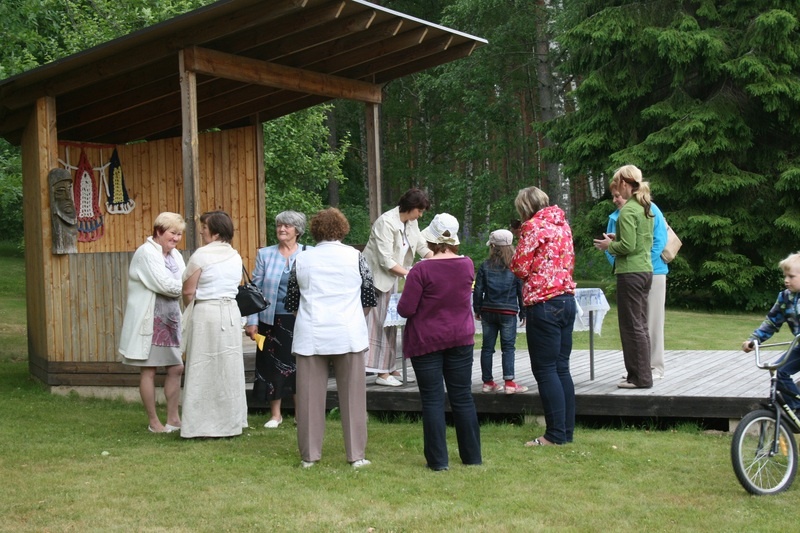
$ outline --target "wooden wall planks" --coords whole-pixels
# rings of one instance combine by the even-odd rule
[[[28,265],[32,275],[40,280],[29,284],[29,324],[45,324],[46,333],[29,327],[29,341],[38,347],[31,352],[31,358],[50,363],[115,363],[118,359],[116,348],[124,314],[128,266],[134,251],[152,232],[153,219],[162,211],[183,212],[183,183],[180,138],[117,147],[128,192],[137,204],[130,214],[108,214],[105,209],[105,189],[100,172],[95,173],[96,182],[101,189],[101,208],[104,218],[104,235],[99,240],[78,244],[78,254],[54,255],[50,252],[49,213],[26,226],[26,243],[35,247]],[[256,174],[263,164],[255,159],[262,155],[260,126],[208,133],[200,135],[200,211],[219,209],[227,211],[233,218],[236,231],[232,244],[241,254],[247,268],[252,271],[258,246],[264,242],[265,236],[259,235],[264,209],[263,177]],[[96,169],[107,163],[113,150],[108,146],[84,145],[89,160]],[[78,161],[81,147],[58,145],[58,158],[75,166]],[[46,187],[25,187],[26,201],[48,203]],[[78,375],[95,365],[80,365],[72,368]],[[37,368],[36,375],[49,372],[46,365],[31,363]],[[28,227],[39,234],[28,242]],[[179,247],[187,260],[189,253],[184,242]],[[103,382],[113,382],[115,373]]]

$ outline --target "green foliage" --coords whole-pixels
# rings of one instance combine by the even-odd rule
[[[17,242],[7,241],[0,241],[0,270],[3,274],[0,278],[0,344],[3,348],[0,352],[0,363],[8,361],[23,361],[27,359],[28,352],[26,322],[27,324],[25,293],[26,289],[25,262]]]
[[[612,209],[604,190],[610,172],[623,163],[638,164],[650,182],[654,198],[685,243],[671,270],[669,300],[674,304],[760,310],[780,286],[776,262],[795,249],[800,236],[800,120],[800,7],[797,2],[757,0],[587,0],[559,3],[516,0],[389,0],[381,5],[487,38],[490,43],[463,59],[394,81],[385,87],[382,107],[384,211],[411,185],[428,190],[435,212],[449,211],[461,220],[464,251],[480,259],[486,234],[517,217],[512,202],[520,187],[548,186],[544,156],[561,164],[572,195],[552,199],[567,209],[575,236],[577,277],[605,280],[609,277],[604,259],[590,246]],[[336,102],[337,149],[329,148],[325,107],[265,124],[265,157],[268,242],[274,242],[274,215],[287,208],[311,214],[325,205],[328,182],[339,183],[340,205],[353,226],[347,242],[364,243],[368,234],[363,105],[350,102]],[[212,0],[6,0],[0,4],[0,78],[11,76],[207,4]],[[21,233],[19,157],[14,149],[0,143],[0,221],[9,237]],[[562,99],[565,116],[543,125],[537,68],[556,57],[560,63],[555,82],[573,90]],[[543,30],[552,32],[549,55],[535,53]]]
[[[350,244],[365,245],[369,238],[371,228],[371,224],[368,209],[363,206],[343,205],[339,207],[350,223],[351,230],[344,240],[344,242]]]
[[[275,233],[274,217],[282,211],[291,210],[302,212],[309,217],[324,206],[323,197],[330,179],[342,183],[345,179],[341,169],[341,163],[349,146],[347,135],[340,139],[338,149],[332,149],[328,143],[329,132],[325,122],[330,106],[318,106],[282,117],[263,124],[265,149],[264,160],[266,188],[267,240],[271,243]],[[313,243],[308,231],[301,240],[305,243]]]
[[[800,122],[800,6],[796,2],[752,1],[649,1],[639,3],[595,1],[568,3],[560,27],[559,48],[565,51],[562,73],[581,82],[571,94],[577,110],[548,124],[545,130],[557,144],[549,155],[562,162],[568,175],[580,180],[606,176],[621,164],[632,163],[641,167],[657,202],[685,244],[671,274],[672,296],[690,302],[699,299],[713,306],[747,309],[762,308],[780,287],[776,266],[778,260],[797,248],[800,226],[797,221],[800,168]]]
[[[5,239],[11,239],[22,243],[23,237],[22,196],[22,180],[21,157],[18,149],[9,145],[6,141],[0,140],[0,225],[3,229]]]

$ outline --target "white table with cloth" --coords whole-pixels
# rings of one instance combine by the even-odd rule
[[[601,334],[603,320],[610,307],[604,294],[600,288],[588,288],[584,289],[576,289],[575,293],[576,305],[576,315],[574,325],[574,331],[590,331],[589,340],[590,362],[590,379],[594,380],[594,334]],[[391,295],[384,327],[394,326],[403,327],[407,320],[397,313],[397,304],[402,293],[396,293]],[[407,372],[406,361],[404,357],[402,366],[403,382],[406,381]],[[480,321],[476,321],[476,331],[481,331]],[[518,329],[524,332],[524,327]]]

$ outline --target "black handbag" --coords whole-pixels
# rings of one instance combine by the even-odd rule
[[[245,281],[238,289],[236,300],[242,316],[247,316],[258,313],[266,308],[271,304],[266,299],[260,289],[252,283],[247,271],[243,266],[242,268]]]

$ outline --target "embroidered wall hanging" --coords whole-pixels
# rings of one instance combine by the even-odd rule
[[[101,172],[103,176],[106,190],[107,201],[105,205],[106,211],[110,214],[128,214],[134,209],[135,205],[134,200],[130,198],[124,181],[124,177],[117,150],[115,147],[111,156],[109,163],[109,170],[110,184],[105,178],[105,174]]]
[[[99,191],[92,167],[84,150],[82,148],[73,184],[74,202],[78,210],[78,242],[90,242],[100,239],[103,235],[103,217],[100,210],[99,199]]]

